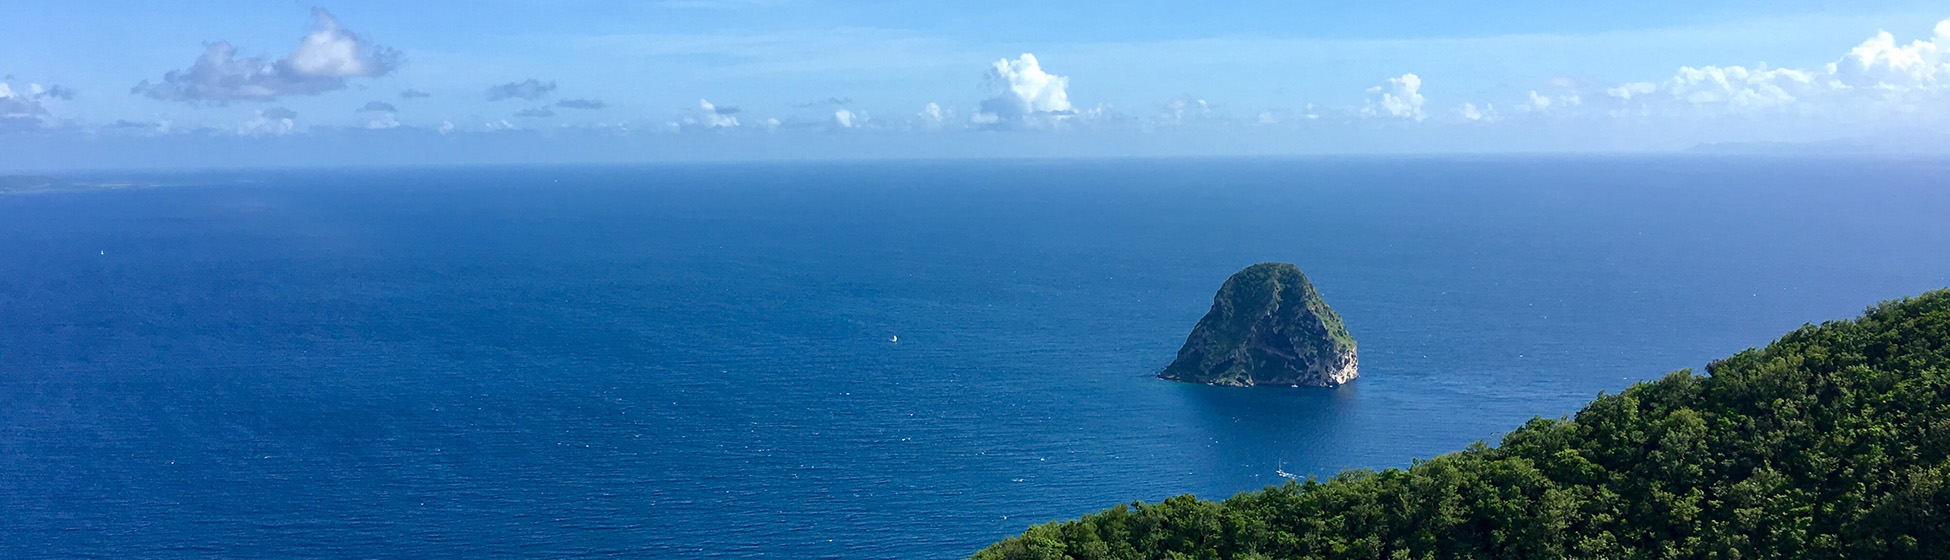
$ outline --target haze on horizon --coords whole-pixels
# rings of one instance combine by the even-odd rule
[[[243,1],[159,2],[139,12],[119,2],[87,1],[13,4],[0,19],[0,171],[123,168],[973,157],[1582,152],[1666,152],[1719,143],[1801,144],[1820,149],[1931,154],[1950,153],[1950,9],[1927,2],[1684,2],[1669,0],[1597,7],[1522,0],[1483,7],[1424,0],[1353,6],[1322,2],[1051,4],[1016,1],[911,4],[861,0],[672,0],[618,6],[587,0],[387,3],[363,0],[308,5]]]

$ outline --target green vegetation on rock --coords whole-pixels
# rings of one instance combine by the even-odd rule
[[[1879,305],[1857,320],[1804,327],[1770,344],[1709,365],[1707,377],[1683,370],[1594,401],[1569,420],[1532,419],[1493,448],[1480,444],[1400,470],[1350,471],[1326,481],[1292,482],[1213,503],[1184,495],[1158,503],[1121,506],[1074,521],[1039,525],[975,554],[978,559],[1365,559],[1700,558],[1729,559],[1950,558],[1950,291],[1939,290],[1916,298]]]
[[[1159,374],[1161,378],[1179,381],[1238,386],[1271,385],[1335,386],[1357,376],[1356,344],[1337,314],[1329,307],[1299,268],[1287,263],[1264,263],[1251,266],[1231,276],[1218,291],[1211,310],[1198,322],[1174,361]]]

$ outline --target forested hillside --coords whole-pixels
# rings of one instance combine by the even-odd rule
[[[1594,401],[1569,420],[1536,419],[1507,435],[1498,447],[1476,446],[1397,470],[1348,472],[1325,481],[1294,482],[1213,502],[1182,496],[1159,503],[1120,506],[1076,520],[1037,526],[976,553],[976,559],[1298,559],[1791,558],[1950,558],[1950,340],[1950,289],[1880,305],[1858,319],[1804,327],[1770,344],[1709,365],[1705,377],[1684,370]]]

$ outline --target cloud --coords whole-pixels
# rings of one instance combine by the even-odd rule
[[[813,108],[831,106],[843,107],[853,103],[853,99],[846,97],[830,97],[826,99],[805,103],[795,104],[794,107],[799,108]]]
[[[554,105],[562,108],[591,110],[602,109],[608,106],[606,103],[600,100],[594,99],[563,99]]]
[[[1214,114],[1210,105],[1206,100],[1193,98],[1188,96],[1180,96],[1166,103],[1160,116],[1160,121],[1169,124],[1183,124],[1187,122],[1205,120],[1213,118]]]
[[[930,102],[924,106],[918,115],[923,125],[930,129],[938,129],[943,127],[953,118],[952,110],[945,109],[936,103]]]
[[[1623,100],[1629,100],[1634,97],[1647,95],[1656,92],[1658,88],[1657,84],[1649,82],[1632,82],[1609,88],[1605,90],[1607,95],[1616,98]]]
[[[75,90],[59,85],[51,85],[44,87],[36,82],[29,85],[27,97],[33,99],[53,99],[66,101],[74,98],[77,92]]]
[[[514,116],[521,118],[543,118],[555,116],[555,113],[547,107],[536,108],[528,109],[517,112]]]
[[[407,89],[400,92],[399,96],[404,99],[414,99],[431,97],[431,94],[426,92],[413,89]]]
[[[393,112],[383,112],[365,125],[365,128],[371,130],[387,130],[400,127],[401,123],[397,120]]]
[[[1464,103],[1458,110],[1458,114],[1466,121],[1487,123],[1496,121],[1498,117],[1493,105],[1487,104],[1481,108],[1472,103]]]
[[[1606,89],[1606,94],[1621,103],[1647,110],[1659,108],[1714,109],[1742,112],[1779,110],[1856,111],[1880,108],[1902,111],[1932,110],[1945,105],[1944,94],[1950,92],[1950,19],[1935,24],[1931,39],[1898,44],[1893,34],[1882,30],[1822,67],[1806,69],[1710,65],[1681,67],[1674,75],[1660,82],[1633,82]]]
[[[1539,94],[1535,89],[1528,92],[1527,102],[1519,107],[1529,112],[1548,112],[1554,105],[1560,109],[1582,105],[1582,98],[1576,92],[1570,92],[1553,97]]]
[[[36,95],[16,92],[5,82],[0,82],[0,132],[21,131],[29,131],[41,129],[48,113]],[[30,92],[34,89],[30,87]]]
[[[25,95],[12,91],[11,87],[5,82],[0,82],[0,117],[21,117],[32,116],[37,117],[46,114],[46,110],[35,96]]]
[[[1038,60],[1033,54],[1025,53],[1015,60],[1002,59],[993,63],[985,76],[985,81],[993,96],[980,102],[978,112],[970,119],[977,124],[1031,123],[1041,118],[1060,119],[1074,114],[1074,109],[1067,97],[1068,77],[1049,74],[1042,69]]]
[[[1826,66],[1825,71],[1842,84],[1852,87],[1862,87],[1895,90],[1914,89],[1936,89],[1942,81],[1950,81],[1950,65],[1945,65],[1945,51],[1950,49],[1950,20],[1943,20],[1934,27],[1932,41],[1917,40],[1908,45],[1897,45],[1893,35],[1886,31],[1881,31],[1853,49],[1839,60]]]
[[[256,117],[239,125],[235,133],[241,136],[260,136],[264,135],[283,136],[291,134],[295,131],[295,120],[297,113],[289,109],[281,107],[273,107],[259,111]]]
[[[846,109],[840,109],[835,111],[833,117],[836,124],[842,128],[852,128],[856,126],[856,113]],[[864,125],[864,116],[857,116],[857,118]]]
[[[523,81],[507,83],[488,88],[485,95],[489,101],[498,101],[513,98],[528,100],[537,100],[552,93],[557,87],[553,81],[543,82],[531,78]]]
[[[188,69],[169,71],[157,84],[143,79],[130,92],[161,100],[188,102],[270,101],[288,95],[312,95],[345,88],[349,78],[385,76],[397,68],[399,57],[397,51],[376,45],[340,26],[330,13],[322,9],[314,9],[314,28],[291,53],[278,60],[256,57],[238,58],[236,49],[229,43],[220,41],[209,44],[204,53]]]
[[[392,104],[380,101],[371,101],[354,112],[384,112],[388,113],[397,112],[396,107]]]
[[[1783,106],[1797,101],[1800,95],[1813,94],[1821,85],[1816,82],[1817,75],[1790,69],[1767,69],[1763,67],[1752,69],[1739,66],[1720,67],[1708,66],[1703,68],[1682,67],[1676,75],[1665,82],[1663,89],[1671,98],[1695,105],[1716,105],[1737,108],[1762,108]]]
[[[1383,116],[1421,121],[1426,118],[1423,108],[1426,99],[1419,93],[1423,81],[1415,74],[1409,73],[1396,78],[1389,78],[1388,85],[1371,87],[1367,91],[1371,94],[1378,94],[1379,98],[1371,99],[1361,113],[1367,116]]]
[[[697,128],[731,128],[739,126],[739,121],[735,115],[740,110],[734,106],[721,106],[713,104],[707,100],[700,99],[698,109],[684,118],[682,125],[686,127]]]

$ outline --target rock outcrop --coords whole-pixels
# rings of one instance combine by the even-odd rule
[[[1198,323],[1173,362],[1157,376],[1168,380],[1234,386],[1337,386],[1357,377],[1356,345],[1337,313],[1328,306],[1302,272],[1294,264],[1264,263],[1245,268],[1228,279],[1216,294],[1212,308]]]

